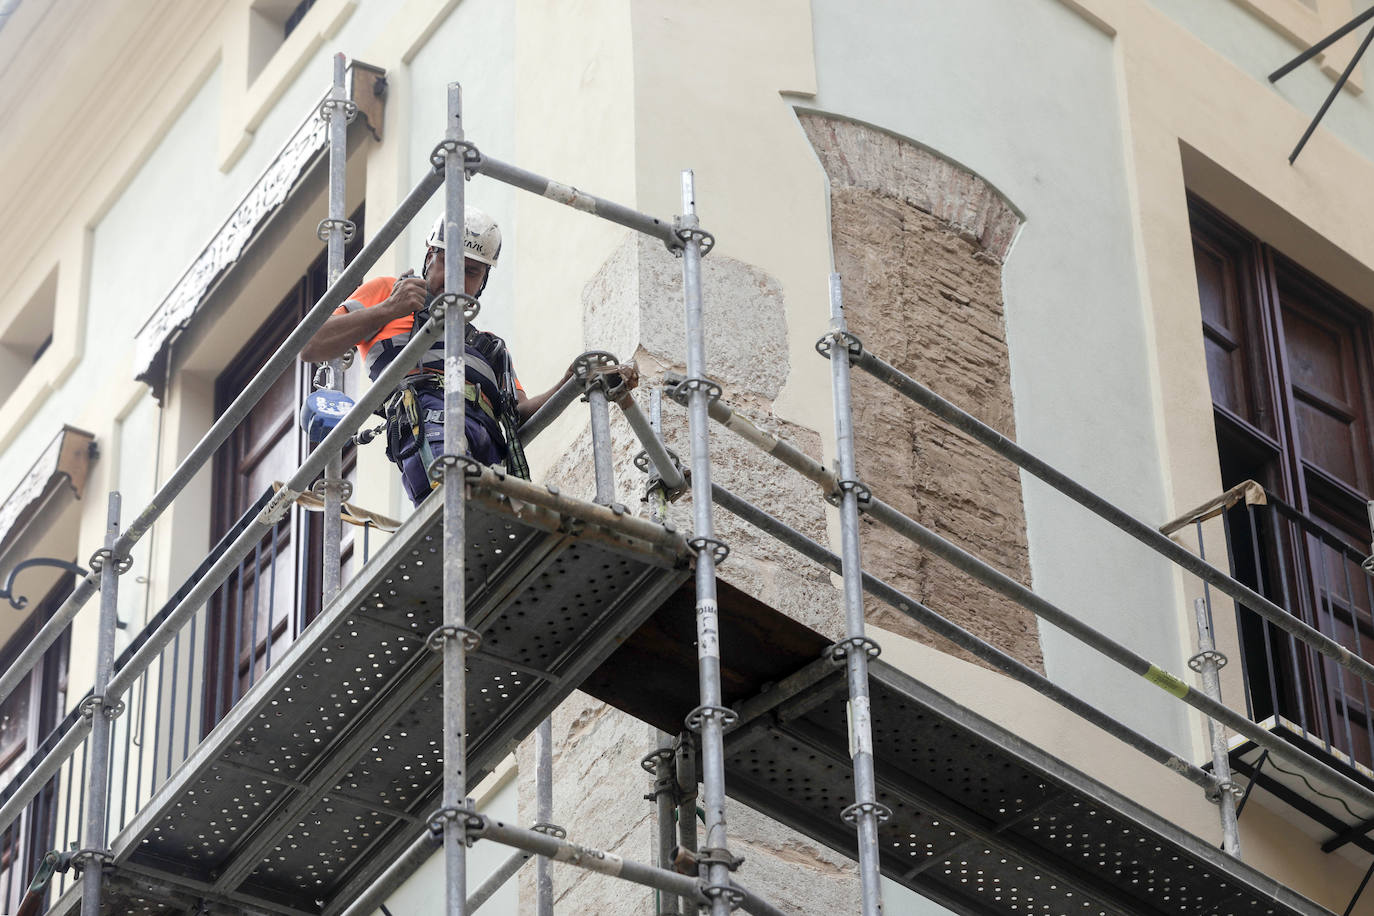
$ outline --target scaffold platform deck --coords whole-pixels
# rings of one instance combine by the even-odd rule
[[[256,686],[240,701],[112,844],[115,868],[105,883],[104,913],[165,916],[211,901],[226,912],[329,916],[346,908],[421,831],[442,790],[439,653],[427,650],[427,637],[440,625],[440,503],[435,498],[424,504]],[[1114,916],[1319,916],[1329,912],[878,659],[870,667],[878,798],[893,814],[879,829],[885,876],[960,914],[1110,914]],[[482,646],[469,657],[469,785],[476,784],[576,687],[666,731],[679,732],[686,714],[698,704],[691,550],[676,531],[488,472],[469,482],[466,578],[469,625],[483,634]],[[852,858],[857,854],[854,829],[840,819],[853,794],[843,665],[830,661],[825,638],[723,581],[719,584],[724,699],[741,717],[725,743],[729,795]],[[80,905],[74,886],[51,912],[68,916]]]
[[[1146,916],[1243,916],[1315,916],[1330,912],[878,659],[870,667],[877,797],[893,814],[879,829],[882,871],[887,877],[964,916],[1007,914]],[[739,713],[739,725],[726,736],[726,788],[730,796],[838,851],[857,859],[856,831],[840,817],[853,798],[844,665],[825,658],[829,641],[804,626],[721,582],[722,680],[726,702]],[[683,715],[695,705],[692,603],[684,593],[669,602],[580,688],[664,730],[680,731]]]
[[[112,844],[115,866],[106,882],[102,912],[122,915],[191,913],[201,898],[238,911],[307,916],[339,912],[421,833],[442,792],[440,653],[427,649],[427,638],[441,624],[441,499],[424,503],[290,649],[224,718]],[[468,656],[468,785],[476,785],[689,576],[691,552],[680,534],[607,507],[574,500],[488,471],[468,483],[466,567],[468,625],[482,634],[481,648]],[[67,914],[79,907],[78,884],[52,911]]]

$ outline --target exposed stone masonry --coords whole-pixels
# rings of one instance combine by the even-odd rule
[[[861,124],[806,113],[801,120],[830,176],[833,244],[850,329],[877,354],[1013,439],[1015,432],[1001,294],[1001,265],[1021,220],[987,183],[909,142]],[[859,473],[888,503],[1027,584],[1031,581],[1022,497],[1017,469],[860,371],[854,378]],[[877,575],[1027,664],[1043,671],[1035,617],[878,525],[864,520],[864,564]],[[886,606],[870,600],[867,614],[878,624],[918,640],[953,650]]]
[[[1020,224],[1016,213],[982,180],[913,145],[868,127],[806,115],[802,121],[831,177],[834,242],[854,332],[891,360],[1010,436],[1014,432],[1000,293],[1000,266]],[[1019,481],[1012,468],[856,373],[861,475],[897,507],[1028,582],[1029,572]],[[555,821],[570,829],[572,839],[642,861],[653,861],[653,806],[642,797],[652,783],[637,761],[656,744],[652,728],[578,691],[554,714]],[[725,388],[725,397],[752,420],[819,458],[823,454],[821,434],[777,418],[771,409],[789,373],[784,291],[775,277],[717,253],[703,262],[710,373]],[[622,358],[635,357],[646,380],[683,366],[680,262],[650,240],[628,237],[584,290],[584,338]],[[731,850],[749,860],[743,879],[789,913],[855,912],[859,896],[855,863],[732,801],[727,808]],[[879,575],[1037,668],[1041,665],[1035,621],[893,535],[865,524],[865,562]],[[830,575],[720,510],[716,513],[717,534],[733,549],[719,576],[830,638],[844,635],[838,595]],[[712,430],[713,479],[822,542],[829,541],[825,506],[814,486],[718,428]],[[603,876],[559,866],[554,871],[558,912],[636,915],[652,911],[652,892]],[[618,500],[639,511],[644,479],[631,462],[638,447],[619,411],[611,410]],[[590,436],[584,432],[556,461],[546,478],[567,492],[589,498],[593,491]],[[534,821],[533,739],[519,750],[520,820]],[[684,411],[664,404],[664,437],[687,460]],[[869,618],[887,628],[930,642],[906,617],[872,603]],[[533,913],[533,868],[521,872],[521,913]],[[691,528],[690,497],[670,508],[670,518],[683,530]]]

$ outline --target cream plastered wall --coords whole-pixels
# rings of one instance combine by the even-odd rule
[[[588,3],[570,7],[526,0],[516,7],[516,150],[494,154],[659,215],[678,212],[678,168],[696,167],[701,218],[727,252],[779,276],[787,295],[793,374],[777,410],[830,436],[829,386],[811,345],[824,326],[829,244],[823,175],[792,116],[792,104],[811,101],[827,88],[817,77],[810,4],[797,0],[752,4],[706,3],[685,12],[669,3]],[[1156,8],[1131,0],[1080,1],[1114,56],[1117,125],[1125,141],[1121,182],[1130,195],[1138,290],[1146,330],[1156,443],[1152,448],[1166,474],[1155,495],[1161,507],[1182,508],[1215,490],[1215,460],[1183,192],[1182,140],[1356,264],[1374,263],[1359,217],[1369,212],[1368,161],[1323,130],[1294,170],[1285,165],[1287,150],[1309,116],[1204,45]],[[552,381],[565,363],[567,349],[581,350],[578,309],[582,285],[624,233],[553,204],[521,195],[515,204],[516,240],[528,266],[516,282],[520,322],[513,334],[528,388]],[[59,240],[87,237],[173,122],[220,57],[219,36],[188,43],[183,21],[183,42],[195,49],[148,103],[157,115],[138,121],[137,136],[100,153],[115,161],[94,190],[50,183],[54,203],[15,181],[3,199],[24,202],[26,232],[9,226],[9,240],[36,258],[68,249]],[[416,3],[368,34],[374,61],[394,74],[397,96],[419,104],[414,85],[406,91],[407,67],[458,3]],[[411,153],[389,141],[368,159],[369,213],[385,214],[387,193],[399,198]],[[280,142],[267,117],[239,161],[246,167],[255,153],[268,157]],[[129,399],[86,404],[104,438]],[[98,543],[104,502],[90,502],[82,556]],[[426,134],[409,104],[388,106],[389,123]],[[295,84],[303,100],[321,85],[307,66]],[[194,438],[170,428],[163,435],[183,452]],[[280,102],[281,125],[294,124],[300,106]],[[989,676],[979,682],[994,701],[1005,685]],[[205,400],[206,393],[188,386],[174,397]],[[409,253],[394,253],[392,268],[410,263]],[[955,663],[946,683],[968,675]],[[95,477],[91,494],[107,485]],[[1107,753],[1103,767],[1121,762]]]
[[[1337,283],[1353,293],[1370,262],[1368,161],[1334,136],[1358,129],[1358,109],[1348,109],[1315,137],[1295,170],[1285,159],[1314,107],[1296,106],[1278,91],[1241,70],[1156,6],[1135,1],[960,5],[956,11],[909,3],[889,12],[888,28],[915,31],[903,52],[854,34],[876,5],[794,4],[713,5],[683,11],[668,3],[635,5],[639,207],[654,213],[676,211],[676,168],[695,166],[701,217],[724,251],[779,276],[787,298],[793,374],[774,410],[829,437],[829,392],[809,348],[823,327],[829,251],[822,174],[788,120],[792,101],[866,120],[926,142],[992,181],[1028,213],[1027,232],[1044,231],[1040,248],[1024,235],[1008,262],[1007,304],[1020,434],[1046,455],[1155,524],[1217,492],[1219,484],[1184,191],[1186,143],[1208,157],[1190,168],[1198,193],[1229,196],[1270,223],[1257,229],[1303,244],[1291,253],[1306,264],[1341,268]],[[1059,497],[1027,487],[1036,582],[1116,636],[1141,638],[1163,666],[1179,672],[1192,649],[1191,582],[1170,573],[1136,545],[1077,509],[1051,506]],[[1087,652],[1060,642],[1053,674],[1195,759],[1202,759],[1201,722],[1177,703]],[[1209,837],[1217,832],[1191,786],[1160,786],[1155,765],[1088,732],[1049,730],[1045,745]],[[1283,826],[1295,814],[1280,811],[1255,820],[1256,860],[1328,905],[1344,907],[1359,874],[1308,847],[1285,856]],[[882,72],[868,95],[827,106],[835,81],[870,63]],[[980,672],[972,706],[985,711],[1021,702],[1021,691]],[[1080,295],[1089,346],[1115,341],[1113,358],[1046,340],[1082,332],[1063,299]],[[1078,46],[1078,58],[1023,72],[1026,45],[1046,37],[1056,55]],[[933,116],[905,130],[886,116],[862,115],[882,106]],[[971,672],[951,661],[933,683],[952,689]],[[1085,140],[1098,147],[1091,174],[1079,176]],[[1216,615],[1233,658],[1235,638],[1223,604]],[[1236,178],[1229,189],[1203,166],[1214,161]],[[1314,63],[1296,84],[1330,80]],[[1240,705],[1238,686],[1231,679],[1227,698]],[[953,32],[923,28],[956,20]],[[816,73],[806,58],[814,33]],[[828,41],[849,52],[824,56]],[[1046,536],[1067,532],[1070,548]]]
[[[517,117],[514,148],[500,157],[550,178],[643,210],[645,202],[636,200],[636,145],[640,140],[634,103],[636,79],[630,18],[639,4],[626,0],[516,0],[515,88]],[[541,391],[559,380],[572,359],[599,342],[582,340],[582,289],[628,231],[523,191],[514,200],[517,229],[513,240],[523,266],[515,286],[516,322],[511,342],[526,390]],[[585,410],[573,408],[543,434],[529,454],[537,478],[586,424]],[[674,210],[655,211],[655,215],[671,215]]]
[[[163,408],[159,409],[132,375],[132,336],[327,86],[329,55],[337,48],[387,69],[392,79],[388,116],[391,141],[355,155],[350,167],[350,187],[375,186],[368,213],[379,223],[427,165],[429,148],[442,136],[444,83],[457,78],[477,89],[472,107],[504,158],[513,156],[513,7],[456,2],[322,2],[255,80],[243,85],[243,26],[248,0],[218,6],[173,4],[188,15],[179,21],[164,4],[148,3],[126,8],[129,42],[168,40],[162,28],[180,33],[186,60],[163,54],[164,71],[135,70],[139,79],[161,91],[129,94],[154,111],[127,105],[120,114],[134,125],[125,150],[76,146],[93,176],[92,189],[68,199],[17,186],[3,188],[7,200],[39,199],[16,233],[25,244],[52,235],[51,249],[67,251],[59,273],[58,322],[81,321],[64,371],[44,379],[54,396],[34,407],[59,407],[54,422],[76,422],[96,431],[106,456],[93,470],[83,515],[82,556],[90,555],[102,536],[105,491],[116,485],[127,491],[126,521],[203,433],[212,415],[214,371],[243,341],[225,336],[192,335]],[[209,479],[202,472],[135,554],[141,577],[122,592],[121,609],[139,619],[176,585],[177,571],[199,559],[208,529]],[[0,455],[0,472],[47,428],[43,409],[15,415],[0,407],[12,445]],[[37,75],[62,84],[48,105],[92,98],[91,85],[111,79],[94,62],[64,83],[33,62]],[[93,602],[74,633],[72,695],[79,697],[94,645]],[[271,307],[282,291],[248,283],[238,314],[244,335],[254,323],[243,316]],[[385,256],[378,272],[416,265],[425,230],[421,227]],[[390,491],[399,491],[390,467],[365,450],[361,475]],[[514,786],[507,780],[476,791],[498,811],[514,810]],[[90,32],[64,33],[76,56],[111,24],[89,15]],[[513,231],[512,207],[497,192],[470,200],[488,208]],[[509,300],[515,283],[510,253],[489,292]],[[31,38],[60,19],[11,23],[5,38]],[[504,856],[499,847],[473,854],[475,880]],[[11,300],[34,287],[33,270],[12,272]],[[48,181],[40,166],[53,155],[37,137],[30,156],[35,175]],[[308,252],[292,272],[274,259],[264,273],[293,280]],[[36,261],[49,271],[55,261],[40,251]],[[59,12],[80,20],[81,3]],[[157,554],[150,566],[142,554],[150,548]],[[419,893],[433,893],[429,882],[420,882]]]

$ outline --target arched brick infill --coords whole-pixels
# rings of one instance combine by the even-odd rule
[[[799,119],[830,179],[834,257],[842,279],[849,328],[877,354],[1013,439],[1015,431],[1001,293],[1001,267],[1022,221],[1015,209],[983,179],[913,143],[873,127],[820,114],[800,112]],[[1030,576],[1022,493],[1017,469],[862,373],[856,373],[854,383],[859,476],[897,508],[1028,585]],[[1037,670],[1043,670],[1037,623],[1029,612],[987,590],[887,530],[864,521],[864,566],[909,594]],[[869,602],[868,615],[876,624],[961,655],[887,606]]]

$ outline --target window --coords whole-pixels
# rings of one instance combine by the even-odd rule
[[[1192,199],[1190,211],[1207,362],[1224,486],[1254,478],[1280,502],[1270,510],[1230,512],[1227,527],[1237,576],[1358,655],[1374,661],[1374,588],[1359,565],[1370,538],[1367,503],[1374,493],[1374,386],[1374,336],[1370,314],[1200,201]],[[1325,744],[1369,766],[1374,759],[1373,689],[1246,613],[1241,629],[1252,715],[1259,721],[1274,715],[1288,720]]]
[[[0,788],[18,777],[41,740],[59,723],[66,710],[68,634],[63,636],[47,651],[37,665],[0,706]],[[44,854],[54,846],[58,793],[63,790],[56,778],[48,783],[22,815],[0,835],[0,912],[14,912]],[[59,581],[0,652],[0,669],[7,668],[72,591],[75,577],[67,573]]]
[[[250,85],[314,5],[316,0],[254,0],[249,11],[249,53],[247,79]]]
[[[206,730],[223,717],[321,610],[322,523],[319,513],[289,512],[230,576],[211,601],[204,703]],[[223,537],[277,481],[286,481],[308,454],[309,446],[297,423],[297,412],[312,383],[311,367],[299,362],[282,374],[216,454],[213,471],[215,500],[213,538]],[[216,413],[222,413],[327,288],[325,254],[321,254],[216,381]],[[350,260],[360,250],[364,215],[362,207],[350,217],[360,228],[345,255]],[[346,575],[352,553],[347,531],[340,555]],[[344,477],[351,477],[355,459],[352,449],[344,450]]]
[[[23,309],[16,313],[8,326],[0,330],[0,391],[9,392],[13,390],[47,349],[53,338],[58,272],[54,268],[30,297]]]

